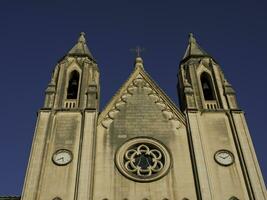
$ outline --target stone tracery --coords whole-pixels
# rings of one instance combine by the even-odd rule
[[[126,169],[132,173],[133,173],[139,176],[150,176],[155,173],[159,172],[163,168],[164,162],[162,154],[159,150],[151,148],[148,146],[144,144],[140,144],[140,145],[135,148],[134,148],[127,150],[124,156],[125,160],[124,164]]]
[[[126,142],[117,150],[115,162],[118,169],[124,176],[135,181],[142,182],[147,182],[154,181],[164,176],[168,171],[170,167],[171,163],[171,159],[170,155],[165,146],[152,138],[138,137],[139,138],[134,138]]]

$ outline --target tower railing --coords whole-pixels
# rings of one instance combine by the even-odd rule
[[[217,101],[215,100],[208,100],[210,101],[205,101],[205,108],[211,110],[217,110],[218,108]]]
[[[65,108],[69,108],[67,109],[72,108],[76,108],[77,106],[77,100],[75,99],[69,99],[65,100],[65,105],[64,103]]]

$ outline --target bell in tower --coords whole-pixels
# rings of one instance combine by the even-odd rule
[[[201,76],[201,82],[203,93],[204,99],[207,100],[215,100],[213,89],[209,75],[207,73],[203,73]]]
[[[71,74],[70,79],[68,84],[67,95],[67,99],[76,99],[77,97],[78,90],[79,78],[79,73],[77,71],[73,71]]]

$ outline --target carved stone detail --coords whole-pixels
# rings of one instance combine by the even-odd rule
[[[148,95],[161,110],[164,115],[165,116],[166,116],[168,120],[172,121],[176,129],[178,129],[181,127],[181,123],[176,115],[168,105],[166,102],[153,88],[141,75],[138,75],[126,89],[121,96],[116,102],[112,108],[107,114],[104,118],[101,123],[103,127],[107,129],[114,119],[116,115],[116,114],[120,112],[120,107],[127,103],[128,98],[132,96],[135,89],[142,88],[146,90]]]
[[[168,171],[170,167],[171,161],[171,157],[164,145],[151,138],[147,138],[141,137],[139,138],[134,138],[128,141],[121,146],[117,151],[115,161],[117,167],[122,174],[126,177],[132,180],[140,182],[147,182],[154,181],[164,176]]]

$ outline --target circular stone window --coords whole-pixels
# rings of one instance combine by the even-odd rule
[[[166,148],[162,144],[157,141],[153,139],[147,138],[135,138],[128,141],[121,146],[118,150],[116,154],[116,165],[120,172],[125,176],[135,181],[143,182],[147,182],[156,180],[162,177],[166,174],[170,167],[170,155]]]

